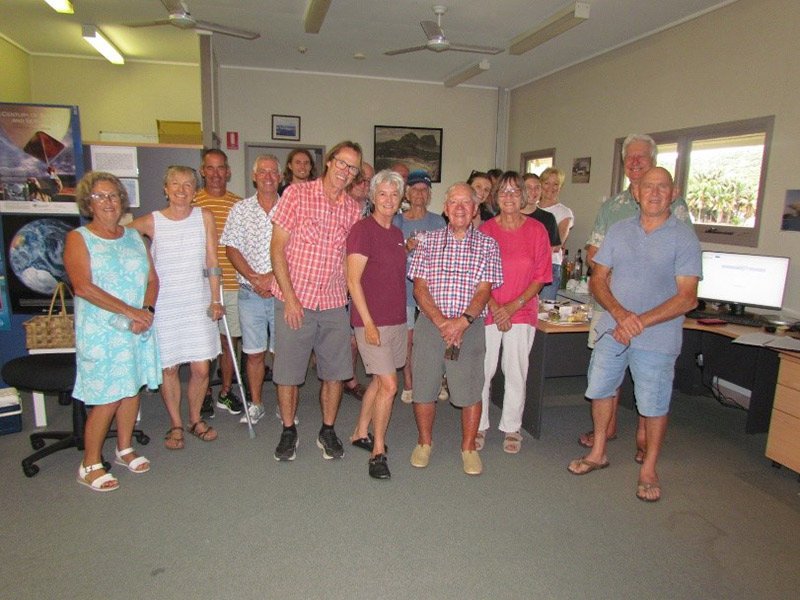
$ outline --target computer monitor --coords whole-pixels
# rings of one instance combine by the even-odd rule
[[[781,257],[711,251],[702,251],[703,277],[698,286],[698,298],[707,301],[728,303],[731,314],[743,314],[746,306],[778,310],[782,308],[790,261],[789,257]]]

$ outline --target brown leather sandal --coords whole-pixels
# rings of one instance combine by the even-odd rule
[[[185,445],[184,436],[184,429],[180,426],[176,426],[170,428],[167,432],[164,439],[166,440],[165,447],[170,450],[174,450],[183,449]],[[178,434],[174,434],[177,430]]]
[[[210,442],[217,439],[217,432],[202,419],[194,424],[188,430],[191,434],[205,442]],[[198,429],[203,426],[202,430]]]

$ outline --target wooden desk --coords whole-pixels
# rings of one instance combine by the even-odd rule
[[[772,411],[771,420],[767,441],[766,454],[775,464],[784,465],[796,472],[800,473],[800,356],[795,354],[781,353],[778,381],[775,391],[774,406]]]

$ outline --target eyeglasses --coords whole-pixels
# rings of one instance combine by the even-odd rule
[[[595,341],[595,345],[607,334],[613,334],[614,329],[609,328],[597,337]],[[619,352],[614,355],[618,357],[625,353],[629,349],[630,345],[630,341],[628,341],[623,349]]]
[[[116,203],[120,202],[121,198],[120,194],[116,192],[108,194],[105,193],[101,194],[94,193],[90,195],[90,199],[103,203]]]
[[[497,192],[498,197],[505,197],[509,196],[514,197],[521,197],[522,193],[520,189],[504,189],[506,190],[501,190]]]
[[[347,162],[336,157],[334,157],[333,160],[335,166],[339,169],[343,169],[347,168],[347,169],[351,175],[356,176],[360,173],[360,167],[348,164]]]

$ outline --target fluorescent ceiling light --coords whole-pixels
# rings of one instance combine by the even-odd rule
[[[83,25],[82,30],[82,37],[95,48],[102,55],[113,64],[124,64],[124,58],[116,47],[102,34],[98,28],[92,25]]]
[[[330,4],[330,0],[310,0],[310,2],[305,17],[305,33],[319,33]]]
[[[447,78],[444,83],[445,87],[454,87],[482,73],[490,68],[490,64],[488,60],[484,59],[462,71],[455,74]]]
[[[555,14],[543,24],[514,38],[509,48],[509,55],[520,55],[560,35],[575,26],[589,19],[590,13],[590,4],[585,2],[575,2],[574,4]]]
[[[53,8],[56,12],[64,14],[74,14],[74,10],[72,4],[69,0],[45,0],[45,2]]]

